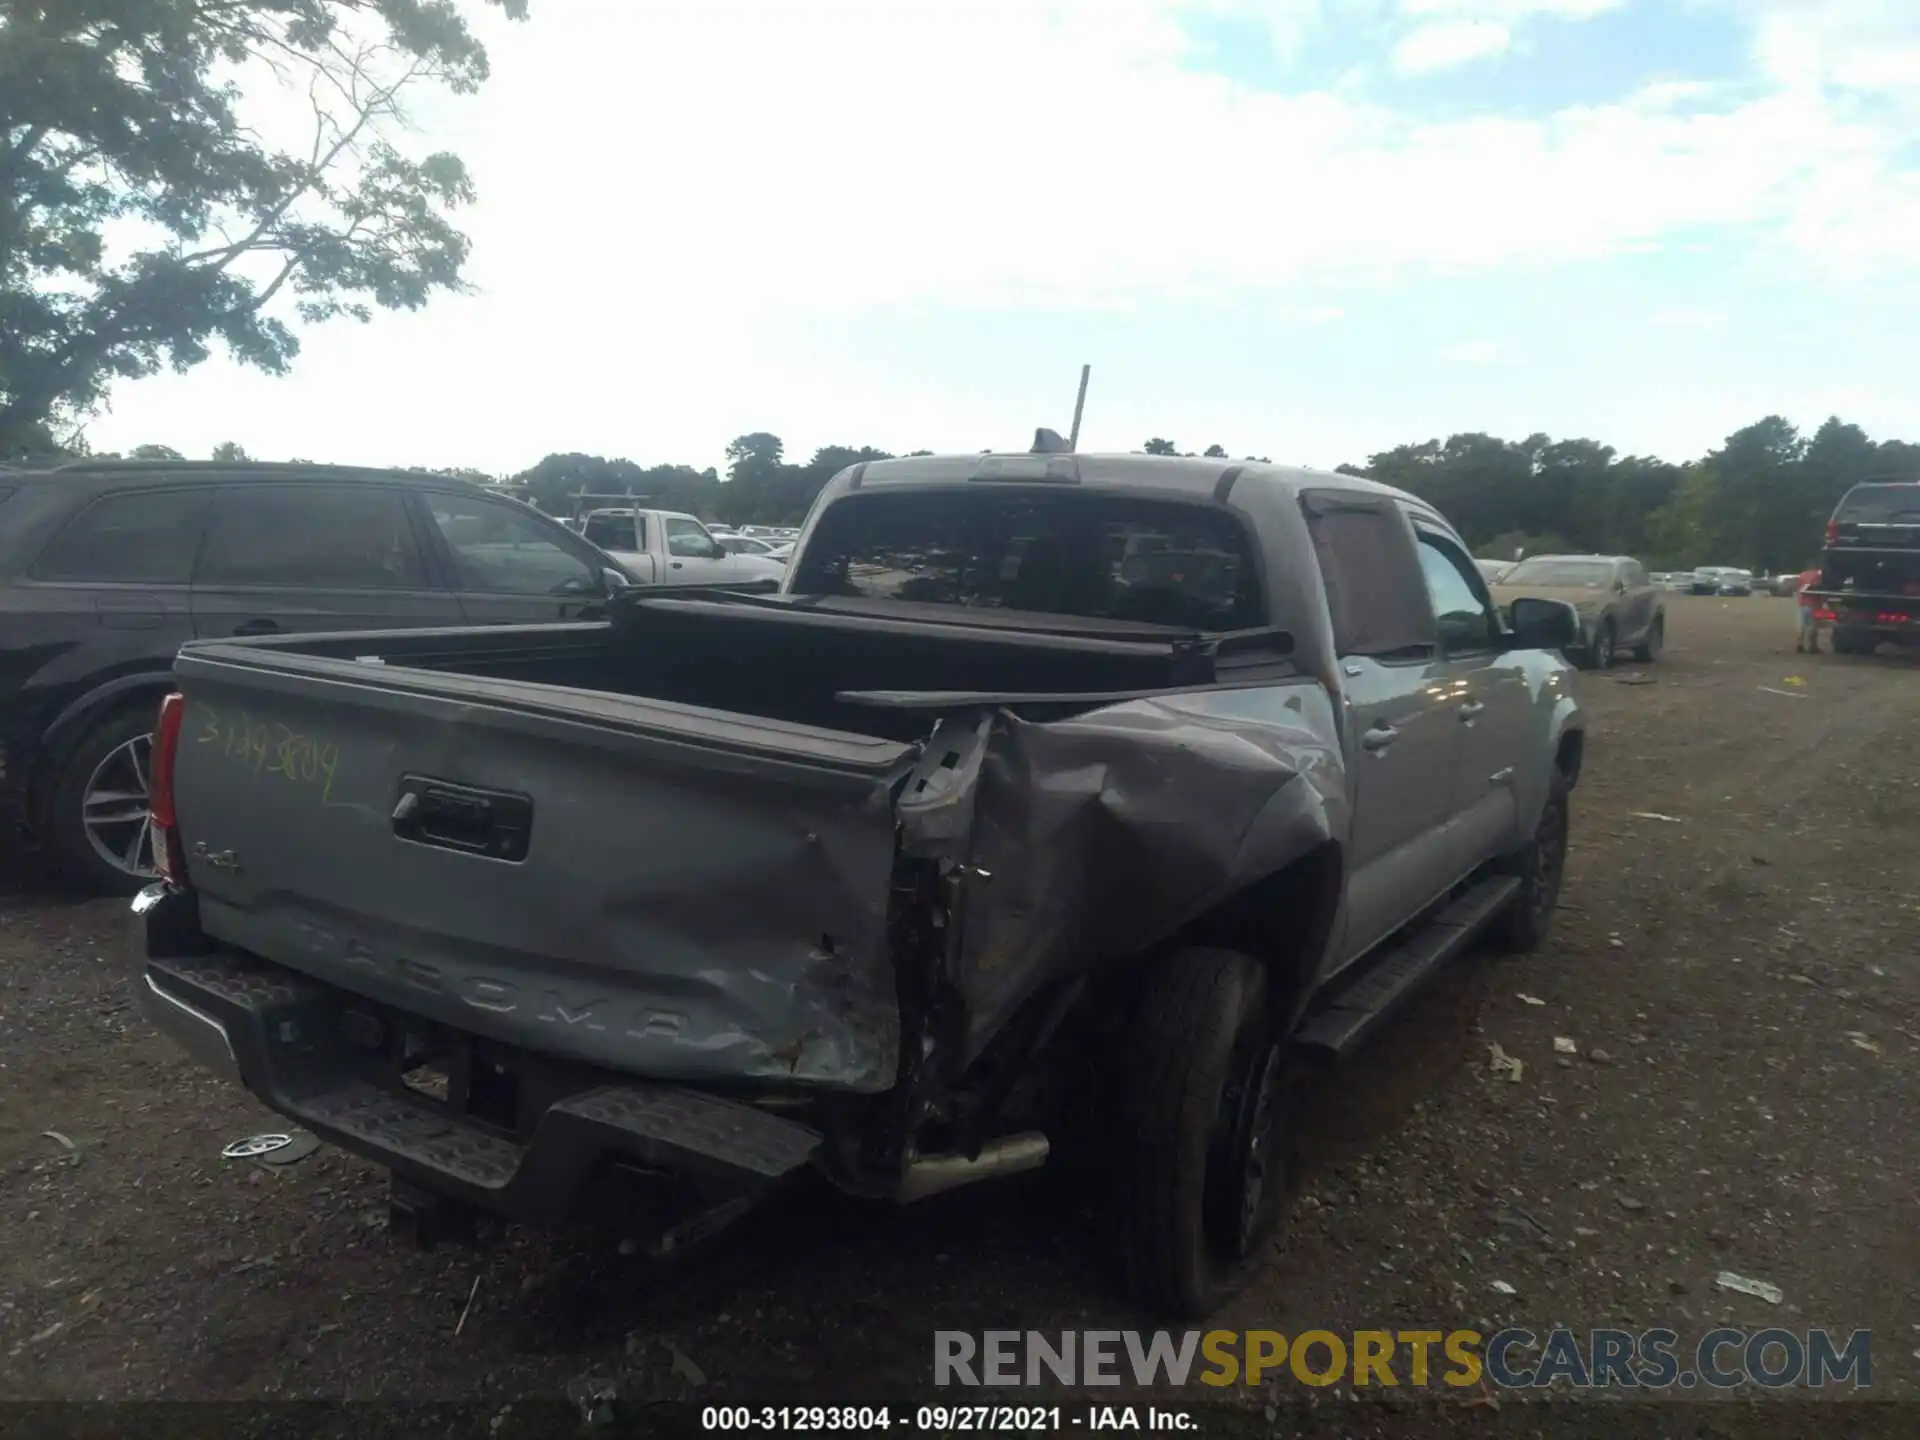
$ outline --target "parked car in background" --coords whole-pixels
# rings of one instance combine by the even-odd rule
[[[246,462],[83,462],[49,470],[8,472],[0,488],[0,798],[12,822],[52,856],[64,874],[96,890],[130,892],[154,872],[147,814],[152,722],[180,644],[197,638],[557,621],[592,617],[632,577],[588,543],[539,511],[466,481],[416,473]]]
[[[1498,584],[1503,575],[1513,568],[1515,562],[1476,558],[1474,564],[1488,585]]]
[[[1882,642],[1909,648],[1920,647],[1920,483],[1873,482],[1856,486],[1843,497],[1828,523],[1819,583],[1809,591],[1832,623],[1832,648],[1839,654],[1869,654]]]
[[[1728,568],[1720,572],[1718,585],[1715,593],[1722,596],[1737,597],[1751,596],[1754,592],[1752,573],[1744,569]]]
[[[1642,565],[1628,556],[1532,556],[1514,565],[1492,589],[1503,610],[1522,597],[1562,600],[1572,605],[1581,619],[1580,635],[1572,648],[1572,657],[1583,669],[1607,669],[1621,649],[1630,650],[1638,661],[1655,661],[1663,647],[1666,621],[1664,596],[1651,582]]]
[[[583,535],[617,561],[641,584],[704,585],[734,585],[777,582],[784,572],[782,564],[763,555],[730,549],[727,542],[747,539],[728,531],[712,532],[693,515],[659,510],[618,508],[591,511]]]

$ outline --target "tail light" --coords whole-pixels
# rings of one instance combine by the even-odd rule
[[[161,701],[157,717],[150,760],[149,789],[150,818],[153,830],[155,864],[162,878],[172,884],[185,883],[185,861],[178,836],[174,789],[175,765],[184,712],[184,697],[178,692],[172,692]]]
[[[1836,612],[1828,608],[1819,608],[1814,611],[1815,619],[1822,622],[1832,622],[1836,620]]]
[[[1837,521],[1833,519],[1828,520],[1825,531],[1825,545],[1830,548],[1837,543],[1839,535],[1839,529]]]

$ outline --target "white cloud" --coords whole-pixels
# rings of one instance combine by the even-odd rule
[[[1709,330],[1721,328],[1725,323],[1726,318],[1722,313],[1710,309],[1691,307],[1672,307],[1655,312],[1649,319],[1649,323],[1660,328],[1695,330]]]
[[[1490,21],[1457,21],[1424,25],[1412,30],[1397,43],[1392,56],[1395,69],[1406,74],[1425,74],[1453,68],[1476,59],[1486,58],[1505,52],[1512,44],[1512,33],[1506,25]]]
[[[218,370],[122,387],[99,444],[163,441],[190,448],[233,437],[267,452],[522,465],[557,445],[647,456],[710,456],[741,424],[774,424],[793,443],[983,444],[1031,431],[1030,398],[1004,395],[987,376],[962,385],[938,354],[858,356],[829,343],[848,317],[894,306],[1009,330],[1041,312],[1086,312],[1174,299],[1312,294],[1318,284],[1594,260],[1736,229],[1751,248],[1781,247],[1807,267],[1911,266],[1920,249],[1920,197],[1898,151],[1914,132],[1781,77],[1761,91],[1670,86],[1537,118],[1482,116],[1436,122],[1332,89],[1263,93],[1190,69],[1189,0],[1003,0],[909,5],[893,0],[553,0],[523,26],[489,23],[496,75],[479,97],[421,106],[422,141],[451,146],[468,159],[483,199],[467,217],[478,298],[439,302],[422,315],[313,332],[294,381],[220,380]],[[1397,13],[1416,24],[1502,27],[1599,13],[1606,0],[1403,0]],[[1354,11],[1353,0],[1198,0],[1199,9],[1265,19],[1288,35]],[[1805,25],[1823,6],[1765,0],[1765,25]],[[1071,376],[1083,356],[1078,345],[1046,362]],[[1864,49],[1821,50],[1820,75]]]
[[[1453,364],[1482,365],[1494,363],[1503,357],[1504,352],[1501,346],[1494,342],[1483,340],[1474,340],[1455,343],[1442,349],[1439,353],[1440,358]]]
[[[1400,12],[1409,17],[1442,17],[1454,19],[1478,19],[1514,22],[1539,17],[1573,20],[1585,20],[1621,8],[1627,0],[1401,0]]]

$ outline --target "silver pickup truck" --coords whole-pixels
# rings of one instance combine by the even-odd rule
[[[810,1168],[854,1195],[908,1199],[1071,1156],[1111,1207],[1130,1289],[1160,1310],[1201,1316],[1223,1303],[1272,1241],[1283,1207],[1296,1064],[1345,1054],[1477,935],[1520,950],[1542,942],[1556,902],[1584,736],[1563,647],[1577,624],[1565,604],[1522,598],[1503,619],[1458,535],[1421,499],[1348,476],[1198,459],[1032,453],[875,461],[839,474],[816,501],[778,595],[639,588],[618,595],[605,622],[192,643],[181,651],[157,734],[152,808],[166,877],[137,898],[138,995],[157,1024],[285,1116],[392,1170],[395,1214],[425,1238],[486,1212],[552,1223],[611,1197],[660,1249],[685,1244]]]

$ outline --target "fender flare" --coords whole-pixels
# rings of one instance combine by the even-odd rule
[[[1538,771],[1537,777],[1530,777],[1520,812],[1520,833],[1523,837],[1532,835],[1547,800],[1551,776],[1558,769],[1561,748],[1569,736],[1575,737],[1577,746],[1572,769],[1568,777],[1569,789],[1577,786],[1583,762],[1586,727],[1584,717],[1571,697],[1562,697],[1555,707],[1548,730],[1546,749],[1547,764]]]

